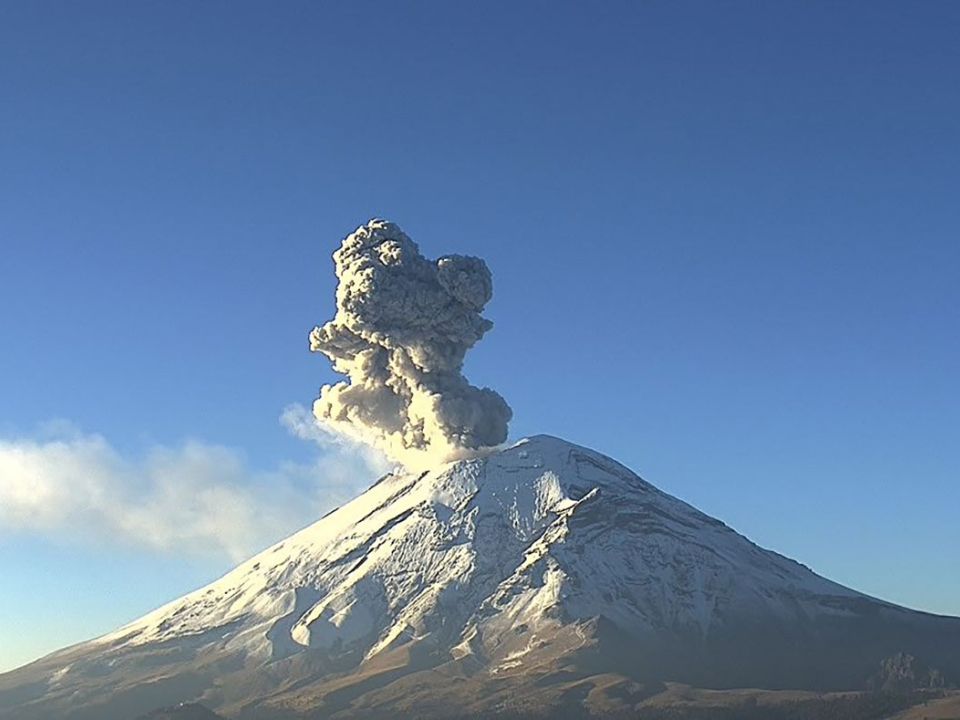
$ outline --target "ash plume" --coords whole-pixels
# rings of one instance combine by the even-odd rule
[[[328,356],[335,370],[348,376],[348,380],[323,387],[313,409],[317,420],[331,431],[373,445],[411,469],[474,454],[505,441],[512,412],[505,400],[494,390],[472,386],[461,372],[466,352],[493,326],[480,312],[492,296],[492,277],[483,259],[456,255],[443,256],[434,261],[422,256],[417,245],[397,225],[376,218],[346,237],[333,256],[338,280],[335,318],[310,332],[310,349]]]

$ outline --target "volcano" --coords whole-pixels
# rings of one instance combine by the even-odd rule
[[[448,463],[418,474],[397,472],[384,476],[356,499],[244,563],[220,579],[108,635],[63,650],[0,677],[0,718],[7,720],[127,720],[162,706],[199,702],[226,718],[460,717],[565,707],[599,711],[629,708],[670,681],[705,688],[848,690],[866,687],[891,658],[916,658],[920,684],[960,681],[960,619],[912,611],[859,593],[815,574],[804,565],[760,547],[714,518],[663,492],[604,455],[550,436],[536,436],[482,457]]]

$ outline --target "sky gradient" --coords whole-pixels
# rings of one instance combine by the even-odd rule
[[[428,256],[456,253],[481,255],[494,273],[494,297],[486,312],[496,326],[467,357],[467,377],[498,390],[514,408],[511,438],[547,432],[602,451],[758,542],[853,588],[912,607],[960,616],[960,243],[959,4],[946,2],[730,2],[491,3],[471,8],[462,3],[38,2],[0,5],[0,369],[0,670],[113,628],[220,575],[247,551],[277,539],[371,482],[377,461],[310,440],[301,419],[321,384],[336,380],[326,360],[307,351],[307,333],[334,313],[332,252],[343,236],[374,215],[398,222]],[[13,500],[35,490],[40,482],[46,498],[25,514]]]

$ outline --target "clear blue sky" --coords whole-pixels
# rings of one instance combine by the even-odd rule
[[[33,451],[62,507],[48,519],[0,517],[0,669],[107,630],[213,578],[232,564],[224,552],[191,553],[137,538],[137,519],[121,535],[90,530],[106,516],[131,518],[140,493],[165,486],[151,456],[182,458],[188,445],[226,448],[242,467],[232,476],[262,509],[264,538],[290,530],[269,506],[276,469],[313,462],[321,450],[290,435],[277,418],[290,403],[307,404],[333,375],[324,359],[307,353],[307,331],[333,314],[331,253],[342,236],[373,215],[395,220],[432,256],[455,252],[484,256],[494,273],[496,295],[487,312],[497,326],[467,359],[471,380],[497,388],[515,408],[512,438],[545,431],[601,450],[756,540],[852,587],[917,608],[960,615],[960,84],[960,4],[949,2],[744,2],[468,3],[154,2],[25,2],[0,5],[0,438],[9,460]],[[101,443],[89,467],[118,479],[94,511],[84,477],[58,471],[83,442]],[[9,508],[16,479],[0,476]],[[125,506],[104,511],[122,485]],[[62,457],[50,437],[68,437]]]

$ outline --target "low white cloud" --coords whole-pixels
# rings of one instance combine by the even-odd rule
[[[366,449],[333,441],[318,430],[309,411],[297,405],[286,409],[280,421],[296,436],[319,443],[318,453],[310,463],[282,462],[268,472],[252,469],[241,450],[191,440],[176,446],[155,446],[135,458],[122,455],[101,435],[82,432],[64,422],[51,423],[32,437],[0,438],[0,534],[37,533],[62,539],[130,544],[157,551],[226,556],[237,562],[358,494],[388,468],[383,458]]]

